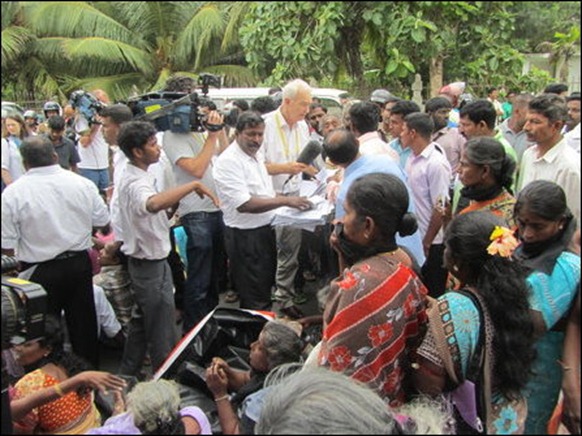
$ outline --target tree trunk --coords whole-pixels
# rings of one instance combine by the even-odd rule
[[[439,91],[443,85],[443,58],[439,55],[438,55],[430,59],[429,65],[430,87],[429,85],[430,98],[437,96]]]
[[[566,61],[565,56],[559,56],[556,62],[555,68],[555,72],[554,76],[557,82],[561,83],[565,83],[567,74],[568,73],[564,74],[565,67],[566,65]]]

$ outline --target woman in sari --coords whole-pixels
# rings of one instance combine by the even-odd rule
[[[534,365],[534,376],[527,385],[528,407],[528,415],[526,423],[526,434],[546,433],[547,424],[559,395],[564,367],[560,363],[567,317],[574,301],[580,280],[580,257],[572,251],[571,243],[576,229],[576,221],[567,206],[565,194],[560,186],[550,181],[538,180],[526,185],[519,193],[515,207],[515,216],[518,227],[518,234],[522,242],[515,253],[529,270],[527,281],[532,290],[530,299],[537,341],[536,345],[538,357]]]
[[[459,179],[464,186],[461,190],[461,195],[470,200],[469,205],[460,211],[459,214],[480,210],[487,210],[505,219],[509,228],[514,228],[513,209],[515,202],[511,189],[516,162],[506,154],[503,145],[495,139],[487,137],[478,137],[467,142],[462,153],[458,169]]]
[[[44,337],[14,347],[18,362],[27,369],[36,368],[27,373],[15,384],[11,401],[15,434],[83,434],[90,429],[101,425],[101,417],[93,402],[93,388],[108,389],[122,389],[125,384],[124,380],[105,372],[95,371],[86,371],[88,364],[76,355],[62,351],[62,335],[58,320],[49,316],[46,321]]]
[[[459,215],[449,224],[445,236],[445,266],[460,281],[462,291],[449,291],[429,306],[429,330],[417,352],[414,380],[418,392],[430,395],[448,394],[451,402],[457,405],[460,415],[457,421],[457,432],[463,434],[468,425],[475,431],[486,429],[488,434],[521,434],[523,430],[527,408],[522,392],[528,380],[534,355],[533,323],[529,308],[525,269],[510,257],[518,243],[510,230],[504,227],[504,220],[488,212],[478,211]],[[471,403],[467,399],[483,406],[480,410],[473,404],[466,414],[460,411]]]
[[[318,361],[319,365],[341,372],[370,386],[387,402],[394,406],[402,404],[406,399],[410,353],[421,341],[426,321],[425,306],[426,289],[412,269],[412,261],[408,254],[396,245],[395,236],[397,230],[403,237],[411,234],[417,229],[416,218],[407,212],[409,199],[407,190],[403,182],[393,175],[374,173],[358,179],[350,187],[344,205],[346,213],[342,225],[336,226],[336,239],[331,242],[337,247],[341,261],[348,266],[337,279],[332,281],[324,312],[324,329]]]

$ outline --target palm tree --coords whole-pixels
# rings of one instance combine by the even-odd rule
[[[550,52],[550,62],[554,68],[554,77],[556,81],[565,83],[567,81],[568,73],[568,61],[579,50],[580,44],[580,26],[574,25],[569,30],[567,34],[556,32],[554,36],[555,40],[551,42],[547,41],[542,42],[536,47],[536,51],[541,52]]]
[[[238,43],[237,25],[243,17],[246,9],[244,3],[186,2],[20,2],[24,26],[36,36],[27,46],[28,61],[43,65],[46,73],[41,75],[43,83],[37,83],[46,95],[65,95],[77,88],[93,89],[98,88],[106,90],[113,99],[123,99],[130,95],[160,89],[171,74],[189,75],[195,78],[201,71],[224,75],[227,83],[250,84],[255,80],[249,70],[243,65],[244,57]],[[4,41],[3,37],[3,63],[4,67]]]

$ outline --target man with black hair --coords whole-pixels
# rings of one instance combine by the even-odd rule
[[[380,110],[377,104],[370,102],[359,102],[352,105],[349,110],[350,122],[350,128],[357,138],[360,144],[359,148],[362,155],[387,155],[397,163],[399,160],[399,156],[386,142],[382,140],[379,134],[378,129],[380,118]]]
[[[415,213],[414,199],[411,194],[404,171],[400,168],[398,162],[386,155],[362,155],[360,151],[360,143],[352,131],[342,128],[337,128],[326,137],[323,146],[330,162],[344,169],[343,181],[337,196],[335,207],[335,220],[342,220],[346,214],[343,205],[350,186],[355,180],[365,175],[377,172],[395,175],[406,185],[410,195],[409,212]],[[424,263],[425,259],[420,234],[418,229],[414,234],[406,237],[396,236],[397,244],[406,248],[406,250],[417,263],[419,267]]]
[[[460,157],[465,144],[466,140],[460,133],[457,128],[448,126],[450,112],[452,109],[452,105],[449,100],[443,97],[435,97],[425,102],[425,112],[432,117],[435,128],[431,140],[440,145],[445,152],[447,158],[451,166],[452,174],[456,174],[456,170],[459,163]]]
[[[490,101],[482,99],[470,103],[463,107],[460,112],[459,130],[468,140],[480,136],[491,137],[499,141],[504,146],[505,152],[517,162],[517,157],[516,152],[503,136],[502,132],[496,129],[495,125],[497,117],[495,107]]]
[[[265,122],[259,114],[252,111],[242,113],[237,122],[235,140],[216,161],[213,171],[226,227],[225,237],[233,280],[240,297],[240,308],[260,310],[271,310],[271,289],[275,282],[277,263],[276,235],[270,224],[273,218],[273,210],[286,205],[301,210],[306,210],[311,206],[307,199],[293,195],[276,195],[266,165],[260,156],[265,130]]]
[[[558,95],[565,98],[568,92],[568,87],[566,84],[560,83],[549,84],[544,90],[544,93],[548,94],[549,93]]]
[[[580,225],[580,156],[567,143],[561,133],[567,117],[567,109],[563,98],[553,94],[543,94],[534,98],[529,104],[529,108],[524,129],[529,140],[534,141],[535,145],[527,149],[524,153],[522,161],[522,168],[517,185],[518,191],[534,180],[548,180],[556,183],[562,187],[566,195],[568,206]]]
[[[496,115],[496,123],[502,120],[503,116],[503,109],[501,104],[498,99],[499,95],[499,91],[497,87],[491,87],[487,89],[487,100],[492,103],[495,109]]]
[[[59,115],[55,115],[47,120],[48,131],[47,135],[54,147],[59,159],[59,163],[62,168],[78,173],[77,164],[80,160],[80,158],[74,143],[69,139],[64,136],[66,124],[65,119]]]
[[[48,295],[47,312],[59,316],[64,308],[66,322],[73,351],[97,367],[98,355],[97,321],[93,294],[91,261],[87,250],[92,246],[91,236],[93,228],[104,227],[110,222],[106,205],[92,182],[59,166],[58,157],[51,142],[47,137],[40,135],[24,139],[20,150],[27,172],[2,192],[2,254],[16,255],[21,265],[21,278],[38,283],[44,287]]]
[[[256,98],[252,101],[250,106],[250,110],[254,111],[260,114],[260,115],[264,115],[271,112],[277,110],[278,106],[274,99],[270,96],[262,96]]]
[[[202,198],[193,192],[181,198],[177,211],[187,237],[186,259],[187,263],[183,303],[184,307],[183,332],[188,332],[219,303],[219,293],[225,290],[227,264],[224,243],[224,226],[222,212],[209,198]],[[214,193],[216,192],[212,173],[213,159],[222,152],[221,139],[227,145],[224,130],[220,129],[216,131],[178,133],[168,130],[163,133],[163,148],[171,163],[177,184],[183,184],[199,180]],[[194,91],[195,85],[194,81],[187,77],[176,76],[168,80],[165,90],[169,91],[190,93]],[[211,100],[203,100],[200,105],[205,108],[207,125],[216,126],[223,124],[223,116],[216,111],[216,107]]]
[[[127,256],[132,292],[136,301],[129,326],[128,335],[120,368],[120,374],[137,376],[149,345],[152,364],[152,368],[157,369],[163,362],[176,343],[175,324],[175,311],[172,276],[167,260],[171,247],[169,236],[170,226],[166,211],[172,208],[183,198],[189,194],[194,193],[200,197],[207,196],[216,206],[218,203],[212,192],[199,181],[191,181],[161,192],[156,188],[155,181],[147,171],[148,167],[159,160],[161,153],[157,140],[155,127],[151,123],[140,121],[130,121],[122,125],[118,137],[118,144],[129,160],[119,186],[120,224],[122,246],[121,251]]]
[[[414,101],[402,100],[395,103],[392,107],[390,113],[390,133],[394,139],[388,145],[399,155],[400,165],[403,170],[405,169],[407,160],[411,153],[411,149],[403,146],[400,139],[404,123],[404,118],[411,113],[420,112],[420,108]]]
[[[451,178],[451,168],[444,152],[438,144],[430,140],[434,129],[434,124],[429,115],[421,113],[411,113],[404,118],[404,125],[400,136],[403,146],[411,148],[412,153],[407,162],[405,171],[408,177],[408,182],[415,202],[417,218],[426,260],[422,268],[422,278],[432,297],[437,298],[444,293],[446,284],[447,272],[443,265],[444,247],[443,243],[444,231],[442,227],[443,221],[442,210],[449,198],[449,189]]]
[[[566,129],[565,137],[568,144],[570,146],[580,154],[580,92],[573,92],[567,99],[568,119],[566,122],[565,131]]]
[[[320,122],[323,117],[328,113],[328,109],[320,103],[312,103],[309,107],[309,111],[306,117],[306,122],[308,123],[311,136],[311,138],[319,141],[320,143],[323,139],[320,129]]]
[[[526,93],[522,93],[515,96],[512,101],[512,115],[499,126],[499,130],[516,152],[517,163],[519,168],[524,151],[534,144],[526,138],[528,137],[523,129],[524,125],[525,125],[529,102],[534,98],[532,94]]]

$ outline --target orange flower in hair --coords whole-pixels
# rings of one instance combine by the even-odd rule
[[[490,236],[491,244],[487,247],[487,251],[491,256],[498,255],[507,258],[511,256],[519,244],[512,231],[505,227],[496,226]]]

